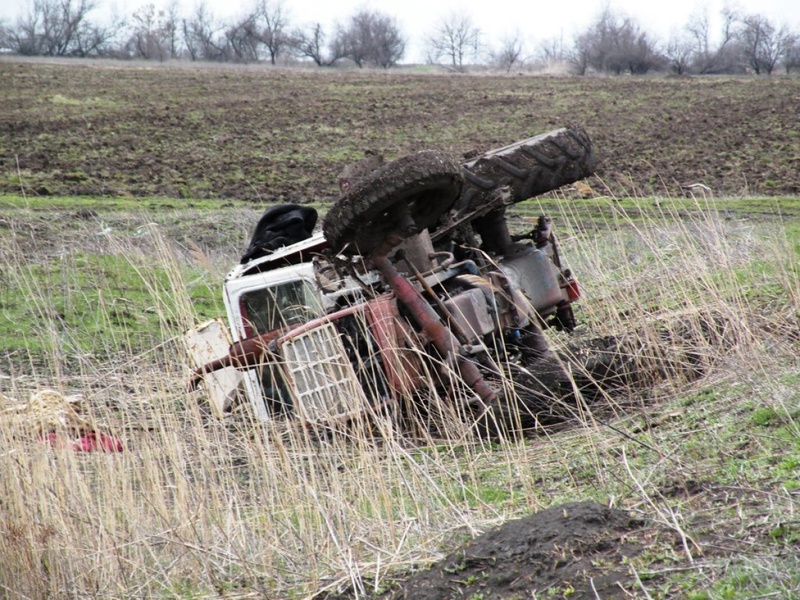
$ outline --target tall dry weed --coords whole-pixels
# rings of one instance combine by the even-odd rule
[[[29,357],[24,370],[1,381],[3,394],[23,402],[29,393],[45,387],[84,395],[79,407],[88,420],[123,439],[124,453],[78,453],[25,436],[0,423],[0,589],[10,597],[186,597],[259,595],[270,598],[308,597],[319,590],[352,589],[357,597],[381,588],[389,574],[434,560],[452,545],[489,526],[560,499],[585,495],[613,496],[620,487],[648,494],[648,481],[613,450],[621,432],[631,429],[629,406],[616,406],[621,423],[608,430],[613,414],[596,419],[592,405],[578,402],[574,410],[580,425],[562,433],[546,432],[534,441],[491,444],[479,440],[455,408],[433,392],[427,401],[441,410],[425,410],[411,435],[391,419],[380,417],[324,439],[301,427],[279,423],[266,427],[253,421],[243,406],[223,422],[209,416],[199,396],[185,391],[188,370],[178,339],[196,318],[187,290],[187,265],[192,256],[149,225],[147,241],[112,239],[102,251],[127,260],[149,293],[149,308],[159,317],[161,342],[143,352],[117,328],[98,355],[82,353],[69,328],[48,318],[50,284],[26,269],[30,258],[13,246],[2,249],[15,274],[6,279],[42,318],[43,354]],[[702,376],[758,370],[786,350],[779,324],[797,315],[798,283],[792,247],[780,226],[722,219],[712,203],[701,198],[692,217],[669,212],[630,216],[610,198],[611,215],[600,233],[562,236],[562,251],[583,285],[578,338],[624,337],[624,350],[641,362],[651,402],[692,385],[685,372],[702,365]],[[580,206],[564,202],[558,227],[580,233]],[[551,342],[564,354],[575,351],[574,340],[554,333]],[[655,461],[669,461],[670,447],[648,440]],[[113,300],[107,298],[97,306],[99,319],[112,319]],[[80,280],[79,272],[64,272],[63,278]],[[81,267],[66,258],[67,270]]]

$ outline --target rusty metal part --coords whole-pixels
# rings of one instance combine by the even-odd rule
[[[196,389],[205,374],[228,367],[232,367],[241,370],[251,369],[263,363],[265,356],[270,356],[274,352],[270,348],[273,342],[279,343],[285,339],[302,334],[311,329],[343,317],[364,310],[359,306],[353,306],[331,314],[314,319],[302,325],[291,328],[284,327],[242,340],[231,345],[226,356],[212,361],[198,368],[194,371],[188,387],[192,390]]]
[[[412,332],[410,325],[400,317],[396,298],[387,293],[363,305],[370,329],[381,355],[385,374],[392,390],[399,394],[410,394],[419,387],[422,370],[418,353],[402,341]]]
[[[426,293],[436,305],[442,315],[444,315],[459,344],[472,344],[475,342],[460,325],[457,318],[452,313],[431,287],[420,272],[409,262],[409,266],[415,278]],[[495,373],[499,373],[500,369],[487,354],[485,360],[481,360],[481,363],[487,366]]]
[[[205,374],[210,373],[228,367],[233,367],[237,369],[244,369],[251,368],[262,362],[265,354],[269,353],[268,345],[280,336],[283,330],[275,330],[237,342],[231,345],[226,356],[212,361],[196,369],[193,373],[188,385],[190,390],[195,390]]]
[[[385,255],[371,256],[372,265],[380,272],[383,279],[390,287],[398,300],[409,312],[412,318],[445,360],[454,360],[461,379],[487,404],[496,400],[496,394],[483,377],[475,363],[460,353],[460,344],[451,330],[445,326],[431,305],[423,298],[421,294],[406,278],[401,275]]]

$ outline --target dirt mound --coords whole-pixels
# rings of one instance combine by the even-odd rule
[[[635,556],[642,550],[636,534],[646,525],[623,511],[608,508],[594,502],[578,502],[553,507],[520,519],[511,521],[472,540],[426,571],[416,574],[388,596],[393,600],[442,600],[472,598],[491,600],[531,598],[538,594],[556,594],[552,597],[596,598],[625,598],[633,580],[624,559]]]

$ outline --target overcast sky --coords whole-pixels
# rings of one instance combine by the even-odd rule
[[[583,30],[602,9],[605,0],[282,0],[293,25],[320,22],[329,31],[337,21],[343,21],[360,8],[369,8],[395,17],[409,41],[404,62],[419,62],[423,60],[424,39],[442,18],[454,11],[465,11],[481,31],[484,43],[491,45],[518,30],[526,41],[526,48],[532,53],[540,41],[562,36],[568,43],[576,31]],[[690,16],[706,8],[710,17],[716,20],[726,0],[609,0],[611,8],[635,19],[644,29],[663,41],[667,40],[672,32],[681,28]],[[800,0],[735,0],[727,3],[746,13],[756,13],[766,16],[776,24],[785,24],[796,31],[800,31]],[[253,0],[204,0],[215,18],[226,19],[243,14],[253,5]],[[121,15],[129,14],[141,5],[152,3],[158,6],[166,6],[169,0],[94,0],[109,13],[114,6]],[[12,22],[26,11],[32,0],[0,0],[0,19]],[[182,14],[190,14],[200,0],[178,0]]]

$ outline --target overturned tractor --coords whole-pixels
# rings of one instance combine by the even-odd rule
[[[367,413],[394,410],[404,401],[424,403],[431,390],[459,405],[459,411],[489,433],[504,434],[531,429],[548,402],[568,392],[561,388],[568,379],[541,330],[549,326],[570,331],[576,326],[572,306],[580,294],[576,279],[563,260],[550,219],[543,214],[528,233],[512,237],[504,214],[508,206],[591,175],[595,161],[593,146],[585,131],[566,128],[526,139],[460,164],[443,152],[425,151],[382,164],[346,180],[341,197],[325,216],[321,232],[312,233],[317,217],[312,208],[291,205],[271,208],[261,219],[246,254],[224,281],[224,294],[231,346],[219,342],[226,329],[218,324],[190,332],[194,356],[201,359],[191,382],[195,386],[203,382],[210,395],[223,398],[240,386],[259,419],[297,418],[315,427],[341,423]],[[509,374],[516,384],[512,392],[502,382]],[[201,349],[215,340],[216,350]]]

